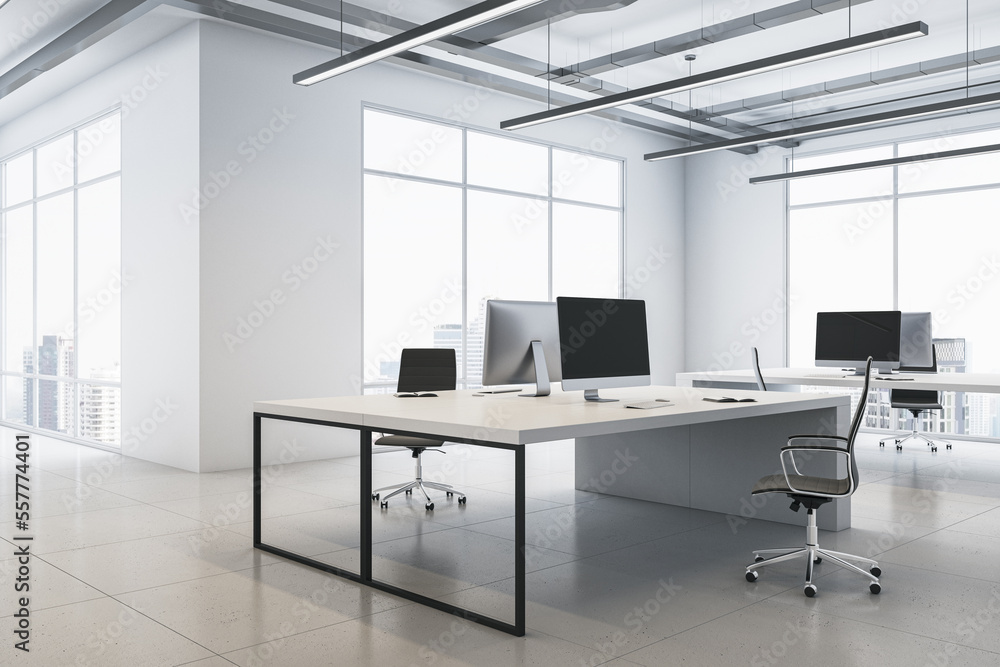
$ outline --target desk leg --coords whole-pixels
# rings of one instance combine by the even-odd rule
[[[261,534],[262,519],[261,512],[261,462],[262,458],[261,447],[261,438],[262,418],[260,414],[254,413],[253,418],[253,511],[254,515],[253,536],[254,547],[258,548],[262,545]]]
[[[360,539],[361,553],[360,572],[362,581],[368,583],[372,582],[372,556],[373,552],[372,533],[372,430],[363,428],[360,431],[361,470],[360,525]]]
[[[526,536],[525,465],[526,447],[519,447],[514,450],[515,454],[515,525],[514,529],[515,553],[515,636],[523,636],[525,632],[526,584]]]

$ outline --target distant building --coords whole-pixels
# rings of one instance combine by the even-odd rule
[[[79,386],[80,396],[79,427],[80,437],[91,440],[108,444],[119,445],[121,436],[121,387],[81,382]],[[91,372],[91,380],[117,380],[121,375],[117,370],[102,369]]]

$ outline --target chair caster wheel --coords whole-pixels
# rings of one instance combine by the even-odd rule
[[[937,452],[938,450],[938,448],[936,447],[932,447],[931,450],[931,452]]]
[[[765,560],[763,556],[757,555],[756,555],[754,559],[754,562],[757,563],[761,562]]]
[[[386,509],[388,506],[388,501],[382,501],[380,504],[380,505],[382,509]]]
[[[869,589],[870,587],[870,592],[873,594],[879,594],[881,590],[881,588],[880,584],[876,583],[871,583]]]
[[[874,576],[879,577],[882,573],[881,569],[877,566],[874,566],[870,568],[870,573]]]
[[[408,496],[411,495],[412,495],[412,489],[408,489],[403,493]]]
[[[425,509],[429,511],[434,509],[434,503],[428,503],[425,505]]]
[[[902,451],[902,446],[897,444],[896,446],[896,450],[898,451]]]
[[[822,558],[820,557],[816,557],[813,562],[815,563],[813,564],[818,564],[822,563]]]
[[[884,447],[885,443],[880,441],[879,443],[879,447]]]
[[[372,500],[375,501],[379,500],[380,496],[380,494],[378,493],[373,493],[372,496]]]
[[[461,496],[458,500],[458,503],[463,505],[466,504],[466,498],[465,496]]]
[[[454,495],[453,494],[452,492],[446,492],[446,497],[450,498]]]
[[[951,450],[952,449],[952,445],[951,444],[947,444],[946,447],[947,450]]]
[[[748,582],[753,583],[757,581],[759,577],[759,573],[755,571],[746,571],[745,577]]]
[[[812,584],[809,584],[804,587],[804,593],[807,597],[812,598],[816,596],[817,590],[816,586]]]

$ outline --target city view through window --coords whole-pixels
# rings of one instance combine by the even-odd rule
[[[1000,299],[1000,230],[996,213],[1000,208],[1000,154],[987,154],[795,180],[788,183],[789,295],[789,363],[792,367],[813,365],[816,317],[818,311],[895,310],[932,313],[934,342],[940,372],[971,373],[1000,373],[1000,349],[996,345],[996,305]],[[942,392],[943,409],[923,412],[916,427],[925,432],[999,438],[1000,434],[1000,396],[993,394]],[[1000,129],[963,134],[948,134],[931,138],[795,159],[794,171],[1000,143]],[[869,399],[867,427],[909,431],[913,420],[909,412],[890,408],[888,390],[873,390]]]
[[[0,239],[0,348],[0,417],[4,422],[55,432],[74,439],[121,446],[121,292],[128,281],[121,267],[121,113],[112,113],[0,162]]]
[[[397,381],[400,351],[407,347],[448,347],[456,350],[460,386],[479,388],[482,380],[485,304],[489,298],[546,301],[558,296],[618,297],[622,294],[623,166],[621,161],[374,109],[364,110],[364,349],[363,386],[366,392],[392,391]]]

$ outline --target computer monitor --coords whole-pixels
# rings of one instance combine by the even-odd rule
[[[853,366],[855,374],[863,374],[869,355],[873,360],[873,365],[880,373],[889,373],[899,368],[901,311],[868,311],[864,312],[817,312],[816,343],[816,366]]]
[[[562,375],[562,389],[567,390],[583,390],[587,401],[608,401],[617,399],[601,399],[598,394],[598,389],[651,385],[645,303],[639,300],[565,297],[558,297],[557,301]]]
[[[551,302],[488,300],[486,306],[485,335],[483,369],[483,384],[488,386],[527,383],[536,383],[536,393],[521,396],[544,396],[550,393],[549,382],[562,380],[559,356],[559,334],[556,304]]]
[[[933,347],[932,322],[932,314],[928,312],[903,312],[901,316],[900,355],[900,371],[935,372],[935,357]]]

